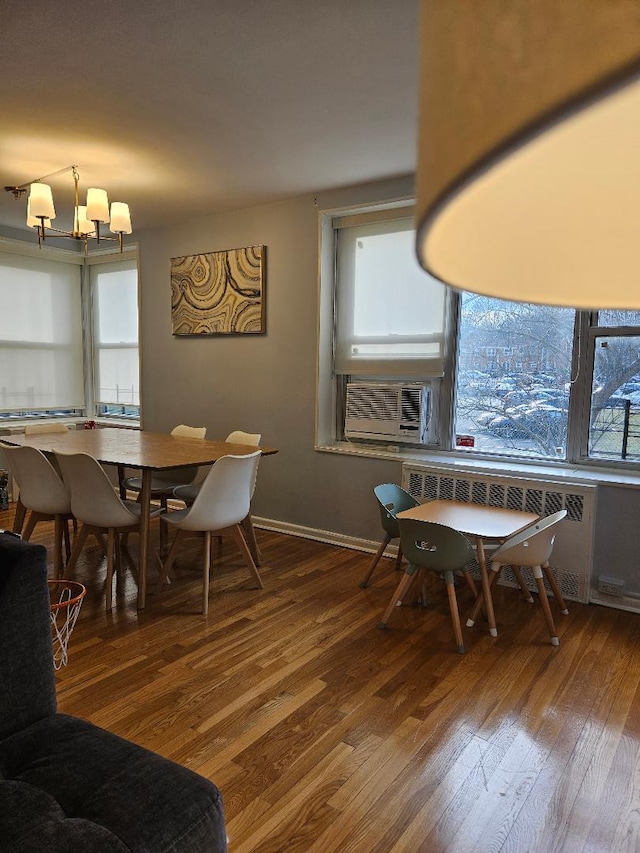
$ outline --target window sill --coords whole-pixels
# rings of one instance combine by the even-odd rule
[[[535,461],[530,462],[522,459],[501,460],[475,457],[450,452],[418,450],[397,445],[372,446],[350,442],[338,442],[332,445],[321,445],[314,448],[317,452],[322,452],[408,463],[423,463],[435,468],[462,473],[493,474],[534,476],[553,482],[562,482],[583,483],[593,485],[611,485],[619,487],[640,488],[640,470],[630,469],[621,469],[592,465],[580,465],[558,462],[551,464]]]
[[[26,426],[36,423],[43,424],[63,423],[70,428],[82,429],[84,424],[88,419],[83,417],[79,418],[68,417],[68,418],[34,419],[14,420],[0,421],[0,435],[16,434],[24,432]],[[140,425],[138,421],[129,419],[107,418],[94,418],[93,421],[99,427],[112,427],[119,428],[140,429]]]
[[[130,419],[125,419],[98,417],[94,419],[94,420],[98,427],[128,428],[129,429],[140,430],[140,425],[139,421]]]

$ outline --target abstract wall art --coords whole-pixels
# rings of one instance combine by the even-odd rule
[[[266,332],[265,274],[266,260],[266,246],[253,246],[242,248],[171,258],[171,305],[172,335],[213,335],[262,334]]]

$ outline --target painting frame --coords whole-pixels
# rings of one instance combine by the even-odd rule
[[[173,335],[193,337],[209,336],[262,335],[266,334],[266,245],[255,245],[170,258],[171,280],[171,322]]]

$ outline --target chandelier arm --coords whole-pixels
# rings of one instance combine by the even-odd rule
[[[28,181],[20,185],[4,188],[8,191],[13,191],[15,196],[15,191],[25,191],[34,183],[38,183],[50,178],[70,171],[74,171],[74,179],[77,174],[78,167],[75,165],[70,165],[54,172]]]

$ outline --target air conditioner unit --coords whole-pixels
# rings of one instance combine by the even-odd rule
[[[390,441],[401,441],[415,444],[426,443],[427,436],[430,387],[418,384],[382,383],[347,383],[344,432],[347,439],[368,439]]]

